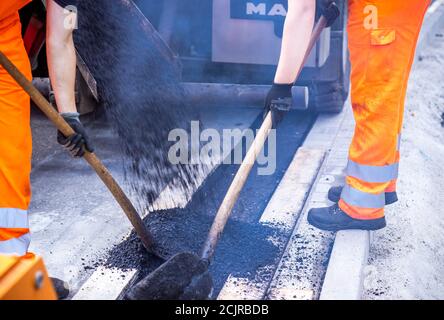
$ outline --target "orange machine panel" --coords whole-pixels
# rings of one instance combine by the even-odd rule
[[[48,275],[42,259],[42,258],[29,253],[28,255],[21,257],[6,256],[0,255],[0,300],[56,300],[56,294]]]

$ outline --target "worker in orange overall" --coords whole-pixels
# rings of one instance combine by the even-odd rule
[[[21,256],[27,254],[30,241],[30,232],[27,212],[31,197],[30,175],[31,167],[32,143],[30,121],[30,98],[5,70],[0,66],[0,254],[8,254]],[[76,134],[70,137],[65,137],[59,133],[58,141],[68,148],[74,156],[82,156],[84,147],[92,151],[88,138],[76,112],[74,86],[76,61],[72,35],[73,30],[65,20],[66,10],[61,5],[63,0],[48,0],[47,4],[48,16],[47,21],[48,27],[47,40],[48,62],[52,84],[54,89],[58,108],[62,115],[73,128]],[[30,81],[32,77],[30,64],[21,35],[21,25],[18,10],[27,4],[31,0],[1,0],[0,5],[0,49]],[[63,289],[63,283],[54,278],[56,289]],[[67,295],[67,290],[58,291],[60,296]]]
[[[400,156],[399,149],[406,93],[409,76],[414,58],[418,38],[426,11],[431,0],[349,0],[348,38],[352,70],[351,75],[351,99],[356,125],[353,139],[350,146],[348,164],[346,168],[346,182],[344,187],[333,187],[328,194],[329,199],[337,204],[330,207],[310,209],[307,220],[314,226],[324,230],[335,231],[347,229],[378,230],[386,226],[384,207],[397,201],[396,186]]]

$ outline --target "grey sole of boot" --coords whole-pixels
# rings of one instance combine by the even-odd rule
[[[333,224],[329,224],[320,222],[308,215],[307,219],[310,224],[315,227],[322,230],[335,232],[343,230],[362,230],[373,231],[382,229],[386,226],[386,222],[385,218],[383,218],[372,220],[355,220],[345,225]]]

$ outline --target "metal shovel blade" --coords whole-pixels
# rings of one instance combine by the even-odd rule
[[[208,263],[193,253],[186,252],[177,254],[163,264],[157,269],[143,279],[130,289],[125,298],[129,300],[203,300],[208,299],[212,292],[213,288],[213,282],[208,270]]]

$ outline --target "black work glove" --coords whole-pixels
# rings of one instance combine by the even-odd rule
[[[290,109],[292,105],[292,90],[293,84],[278,84],[274,83],[272,87],[268,93],[265,101],[264,114],[264,119],[270,110],[272,114],[273,129],[276,128],[277,124],[281,122],[284,116]]]
[[[81,157],[85,154],[85,149],[90,152],[94,152],[94,148],[90,142],[88,136],[84,127],[80,121],[78,113],[61,113],[61,115],[64,119],[71,127],[76,133],[69,137],[65,137],[60,131],[58,131],[57,138],[58,143],[64,146],[70,153],[74,157]]]

